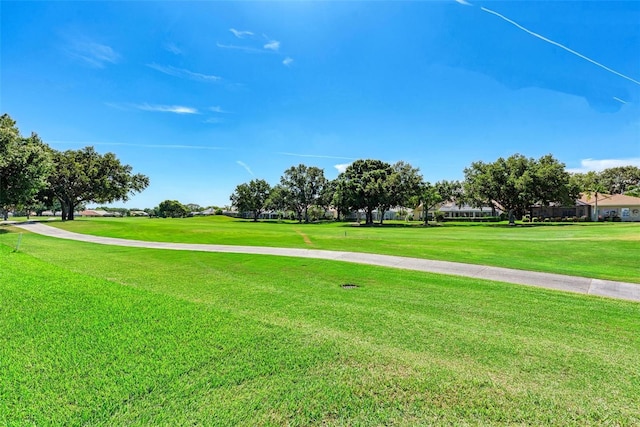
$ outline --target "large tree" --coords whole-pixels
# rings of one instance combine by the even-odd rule
[[[237,186],[234,192],[230,197],[233,206],[237,208],[239,212],[251,212],[253,215],[253,220],[256,221],[265,208],[271,189],[270,185],[264,180],[260,179],[252,180],[248,183],[244,183]]]
[[[475,162],[465,169],[465,190],[469,197],[489,204],[498,203],[501,207],[509,212],[509,219],[512,224],[515,217],[520,217],[534,204],[548,205],[552,203],[573,204],[578,195],[577,188],[571,184],[569,175],[565,169],[565,165],[549,155],[544,156],[537,160],[516,154],[506,159],[500,158],[493,163]]]
[[[339,200],[343,206],[347,206],[352,210],[365,209],[366,225],[373,225],[373,211],[385,201],[387,196],[387,181],[393,173],[391,165],[379,160],[367,159],[365,160],[357,160],[348,166],[345,171],[338,176],[337,180],[335,200]]]
[[[178,201],[174,200],[166,200],[161,202],[156,209],[157,215],[163,218],[182,218],[187,216],[191,212],[188,207],[184,205]]]
[[[400,161],[392,165],[392,173],[384,183],[385,191],[381,198],[378,208],[380,216],[380,224],[383,224],[384,215],[390,208],[399,206],[406,207],[410,205],[410,200],[421,193],[422,176],[418,168],[415,168],[408,163]]]
[[[303,164],[297,166],[293,166],[286,170],[281,178],[280,182],[285,194],[285,199],[289,208],[296,213],[298,221],[302,223],[303,215],[305,222],[309,222],[309,218],[308,211],[309,207],[322,204],[320,199],[324,189],[327,185],[327,179],[325,178],[323,169],[316,167],[309,167]]]
[[[29,209],[34,202],[34,197],[46,185],[48,175],[51,169],[51,158],[47,147],[34,132],[28,137],[21,136],[14,120],[7,114],[3,114],[0,118],[0,212],[3,218],[7,219],[9,209],[19,207]]]
[[[91,147],[86,147],[79,150],[53,151],[53,157],[55,169],[49,178],[48,192],[58,199],[62,207],[62,220],[73,220],[76,207],[85,202],[110,203],[118,200],[127,201],[132,194],[144,190],[149,184],[149,178],[141,174],[133,174],[131,166],[122,164],[113,153],[100,154]]]

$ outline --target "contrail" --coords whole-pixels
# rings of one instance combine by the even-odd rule
[[[238,160],[236,163],[245,169],[250,175],[254,176],[254,174],[250,168],[247,164],[243,162]]]
[[[208,146],[187,145],[171,144],[141,144],[131,143],[109,142],[92,142],[70,141],[63,141],[55,140],[53,141],[47,141],[51,144],[57,145],[64,144],[99,146],[125,146],[130,147],[153,148],[178,149],[212,150],[225,150],[228,149],[224,147]]]
[[[587,61],[612,73],[630,81],[640,86],[640,81],[634,79],[614,70],[567,47],[559,43],[549,39],[526,28],[514,21],[492,10],[482,7],[481,10],[494,15],[506,21],[520,29],[540,39],[563,49]]]
[[[613,99],[623,104],[627,104],[627,102],[617,97],[613,97]]]

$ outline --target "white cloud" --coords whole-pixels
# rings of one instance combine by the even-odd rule
[[[284,66],[289,66],[295,61],[292,58],[288,57],[286,57],[282,62]]]
[[[599,172],[605,169],[609,168],[625,166],[633,166],[640,167],[640,157],[635,158],[621,159],[585,159],[581,160],[581,166],[578,168],[567,168],[567,171],[571,173],[585,173],[591,171]]]
[[[278,51],[280,47],[280,42],[275,40],[271,40],[263,46],[264,48],[269,50]]]
[[[346,171],[346,169],[350,164],[351,163],[347,163],[345,164],[338,164],[333,166],[338,170],[339,173],[342,173]]]
[[[597,66],[634,83],[640,86],[640,81],[634,79],[610,68],[594,60],[559,43],[547,38],[524,27],[512,20],[499,13],[484,7],[479,8],[486,12],[494,15],[515,26],[521,30],[529,34],[546,42],[556,46]]]
[[[212,117],[205,120],[204,123],[211,124],[219,124],[224,122],[224,119],[216,117]]]
[[[98,68],[103,68],[108,63],[116,64],[120,59],[120,55],[109,46],[89,41],[74,40],[71,44],[67,50],[66,50],[69,55],[83,61],[89,65]]]
[[[175,105],[151,105],[146,103],[142,104],[134,105],[135,108],[145,111],[160,112],[169,112],[179,114],[198,114],[198,110],[194,108],[190,107]]]
[[[613,97],[613,99],[623,104],[627,104],[628,102],[621,99],[617,97]]]
[[[199,81],[210,82],[216,82],[221,80],[221,77],[213,75],[208,75],[200,73],[189,71],[191,70],[182,69],[171,66],[165,66],[153,63],[146,65],[149,67],[165,74],[173,76],[182,78],[186,78]]]
[[[253,32],[249,31],[243,31],[237,30],[233,28],[230,28],[229,31],[233,33],[237,38],[243,38],[247,36],[253,36],[254,34]]]
[[[472,6],[472,4],[465,0],[453,0],[460,4],[467,6]]]
[[[236,163],[245,169],[249,174],[253,176],[254,174],[247,164],[246,164],[243,162],[238,160]]]

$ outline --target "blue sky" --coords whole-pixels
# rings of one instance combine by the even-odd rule
[[[114,2],[1,2],[0,108],[16,120],[23,135],[35,131],[56,150],[77,149],[91,144],[100,152],[110,151],[152,180],[149,188],[120,207],[154,207],[166,198],[203,205],[226,206],[236,185],[259,177],[275,185],[286,168],[300,163],[323,168],[328,179],[336,178],[339,168],[358,158],[375,158],[390,162],[404,160],[419,168],[426,180],[463,179],[463,169],[476,160],[490,161],[517,153],[534,158],[550,153],[575,172],[626,164],[640,165],[640,1],[553,1],[483,2],[451,1],[408,1]]]

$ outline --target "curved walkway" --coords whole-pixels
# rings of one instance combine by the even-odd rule
[[[28,231],[52,237],[100,244],[122,246],[160,249],[252,254],[324,259],[405,269],[419,271],[453,275],[525,285],[634,301],[640,301],[640,284],[629,283],[555,274],[452,262],[365,253],[304,249],[249,246],[233,246],[227,245],[154,242],[95,236],[70,232],[35,222],[28,222],[12,225]]]

